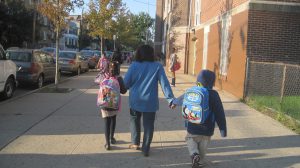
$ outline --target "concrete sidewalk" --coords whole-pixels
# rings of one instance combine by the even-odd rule
[[[97,72],[90,72],[61,83],[60,87],[75,89],[69,93],[32,93],[25,96],[0,105],[0,168],[121,168],[145,168],[166,167],[187,168],[191,167],[186,145],[184,141],[185,131],[179,108],[171,111],[167,106],[167,102],[160,92],[160,109],[157,114],[154,137],[149,158],[144,156],[138,151],[127,149],[130,142],[129,122],[128,93],[122,97],[122,110],[117,117],[116,138],[118,143],[112,147],[112,151],[106,151],[103,146],[105,142],[104,137],[104,124],[96,106],[96,96],[98,87],[92,83]],[[267,167],[278,168],[289,167],[300,168],[300,136],[287,129],[276,121],[250,108],[242,103],[236,98],[224,92],[219,92],[226,112],[228,131],[228,138],[221,139],[217,128],[210,144],[207,157],[206,167],[235,168],[263,168]],[[181,95],[187,87],[193,86],[195,80],[193,76],[178,74],[176,87],[172,89],[176,97]],[[122,72],[127,71],[126,67],[122,67]]]

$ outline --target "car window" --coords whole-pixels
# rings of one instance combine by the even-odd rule
[[[1,44],[0,46],[0,60],[5,60],[5,53],[3,48]]]
[[[51,49],[49,48],[44,50],[47,52],[53,53],[54,51],[54,49]]]
[[[95,55],[100,56],[101,56],[101,52],[97,51],[95,51]]]
[[[53,53],[54,53],[55,49],[53,48],[42,48],[41,50],[46,52]]]
[[[31,62],[31,57],[32,57],[30,52],[19,52],[9,51],[6,56],[8,60],[9,59],[14,61],[25,62]]]
[[[40,53],[34,53],[34,58],[35,62],[43,62],[41,60]]]
[[[61,52],[59,55],[60,58],[62,58],[75,59],[76,57],[76,53],[66,52]]]
[[[81,55],[85,57],[91,57],[95,54],[92,52],[88,51],[86,52],[81,52]]]
[[[40,53],[41,62],[43,63],[47,63],[48,61],[47,57],[45,53]]]
[[[46,55],[47,59],[49,63],[54,63],[54,58],[52,56],[48,55]]]

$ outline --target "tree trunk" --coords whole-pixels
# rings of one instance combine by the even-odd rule
[[[59,22],[59,15],[56,22],[56,59],[55,63],[56,61],[56,65],[55,80],[55,86],[57,89],[58,81],[58,77],[59,73],[58,69],[58,65],[59,59],[58,61],[59,49],[59,31],[60,27]],[[57,6],[59,6],[59,0],[57,2]]]
[[[101,39],[100,45],[101,49],[101,53],[103,53],[104,49],[103,51],[103,38],[102,35],[100,39]]]
[[[35,42],[36,38],[36,15],[37,17],[36,8],[36,0],[33,1],[34,5],[33,18],[33,22],[32,37],[32,44],[33,46],[31,47],[35,48],[35,46],[36,40]]]

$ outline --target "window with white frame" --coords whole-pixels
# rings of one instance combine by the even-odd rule
[[[201,14],[201,0],[196,0],[195,3],[195,25],[200,25],[200,24],[201,18],[200,20]]]
[[[223,16],[222,22],[221,39],[221,49],[220,66],[220,74],[223,75],[227,75],[228,67],[229,54],[230,44],[231,35],[229,30],[231,25],[231,15],[226,14],[228,15]]]

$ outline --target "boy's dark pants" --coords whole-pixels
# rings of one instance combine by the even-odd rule
[[[148,153],[150,149],[150,146],[152,141],[154,130],[154,124],[156,112],[139,112],[135,110],[131,109],[130,110],[130,122],[131,138],[132,144],[140,146],[141,125],[141,117],[143,117],[144,136],[143,137],[142,151],[146,153]]]

